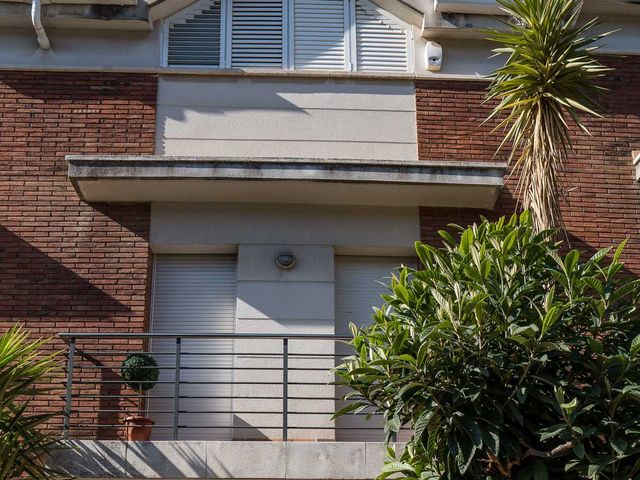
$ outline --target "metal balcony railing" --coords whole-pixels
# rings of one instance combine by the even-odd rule
[[[340,399],[346,390],[333,384],[332,368],[351,352],[345,336],[314,334],[188,334],[64,333],[59,335],[68,345],[64,427],[65,436],[73,438],[110,439],[122,438],[126,435],[125,417],[139,415],[153,419],[151,440],[240,440],[379,441],[383,439],[382,420],[367,411],[333,419],[334,412],[346,404]],[[121,364],[128,354],[147,353],[157,361],[160,377],[145,394],[131,390],[121,376]]]

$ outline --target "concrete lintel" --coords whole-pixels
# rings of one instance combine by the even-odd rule
[[[491,208],[502,185],[506,165],[501,163],[401,161],[322,159],[166,157],[156,156],[143,157],[125,156],[67,156],[69,177],[82,199],[88,201],[156,202],[161,201],[233,201],[256,202],[417,206],[447,206]]]
[[[70,441],[66,450],[54,452],[51,464],[80,479],[107,478],[138,479],[157,478],[174,479],[205,478],[249,480],[262,479],[325,480],[364,480],[374,478],[385,460],[386,447],[381,443],[347,442],[334,443],[330,442],[306,443],[300,442],[170,441],[132,442],[103,441]]]

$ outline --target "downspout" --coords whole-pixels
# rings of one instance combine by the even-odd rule
[[[37,40],[41,48],[46,50],[50,49],[51,45],[48,37],[44,28],[42,24],[41,17],[41,0],[32,0],[31,17],[32,22],[37,36]]]

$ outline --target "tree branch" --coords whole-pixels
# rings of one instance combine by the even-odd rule
[[[576,441],[570,441],[549,451],[544,451],[538,450],[531,448],[525,451],[520,461],[522,461],[530,457],[547,458],[555,458],[566,454],[570,452],[576,445]]]

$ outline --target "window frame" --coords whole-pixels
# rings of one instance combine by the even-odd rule
[[[344,24],[345,68],[339,70],[329,69],[315,71],[338,72],[358,72],[357,49],[357,28],[356,5],[357,1],[365,3],[379,15],[399,26],[405,33],[407,45],[407,73],[415,73],[414,31],[412,26],[369,0],[344,0]],[[169,29],[172,22],[187,14],[189,10],[202,3],[206,3],[206,0],[200,0],[171,16],[164,19],[162,23],[160,56],[161,55],[160,65],[166,68],[216,70],[253,70],[232,67],[232,42],[233,0],[219,0],[221,5],[220,46],[220,63],[217,67],[194,65],[170,66],[168,62],[169,38]],[[304,72],[308,70],[295,68],[295,0],[282,0],[283,5],[282,62],[280,70],[292,72]]]

